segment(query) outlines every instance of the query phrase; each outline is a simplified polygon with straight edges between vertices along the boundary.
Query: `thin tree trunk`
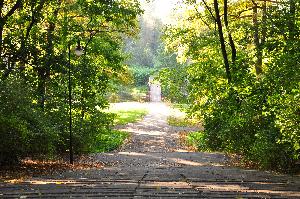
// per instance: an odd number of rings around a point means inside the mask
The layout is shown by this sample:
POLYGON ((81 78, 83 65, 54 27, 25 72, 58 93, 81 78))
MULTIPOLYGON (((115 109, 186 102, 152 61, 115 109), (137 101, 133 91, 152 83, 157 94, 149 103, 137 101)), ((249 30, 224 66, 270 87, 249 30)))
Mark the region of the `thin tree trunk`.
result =
POLYGON ((221 44, 221 48, 224 62, 226 73, 227 79, 229 84, 231 81, 231 76, 230 67, 228 59, 228 55, 226 51, 225 41, 224 37, 222 24, 220 14, 218 0, 214 0, 214 7, 216 16, 215 16, 218 29, 220 44, 221 44))
POLYGON ((45 91, 46 93, 45 86, 46 83, 45 82, 46 77, 45 79, 45 68, 41 68, 39 69, 38 70, 39 81, 38 86, 38 91, 40 98, 39 103, 42 110, 44 111, 45 107, 45 91))
POLYGON ((264 46, 266 40, 267 32, 267 23, 266 25, 267 17, 267 5, 266 0, 263 3, 262 10, 263 14, 262 12, 262 35, 261 42, 261 46, 264 46))
POLYGON ((0 65, 0 69, 5 69, 5 64, 3 63, 3 59, 2 55, 3 51, 3 34, 4 26, 6 25, 8 18, 12 16, 16 11, 16 10, 20 8, 22 3, 22 0, 17 0, 13 6, 7 13, 4 17, 2 10, 3 12, 4 1, 2 0, 0 0, 0 10, 1 8, 0 15, 0 55, 2 64, 1 62, 0 65))
MULTIPOLYGON (((47 92, 47 84, 50 78, 51 66, 52 65, 54 60, 53 61, 54 47, 53 43, 54 37, 53 33, 55 30, 56 24, 53 22, 49 22, 49 27, 47 31, 47 45, 45 61, 45 65, 43 69, 42 68, 43 73, 40 77, 41 84, 39 90, 41 99, 40 104, 43 110, 45 109, 45 105, 47 92)), ((59 5, 58 8, 54 11, 53 15, 56 17, 58 15, 59 9, 59 5)))
POLYGON ((228 32, 229 42, 231 49, 232 59, 232 63, 234 66, 236 59, 237 53, 234 41, 231 34, 229 29, 228 16, 228 5, 227 0, 224 0, 224 20, 225 26, 228 32))
POLYGON ((294 39, 296 34, 295 33, 295 20, 296 8, 296 4, 295 0, 289 0, 289 7, 290 5, 289 12, 290 10, 289 14, 290 14, 288 23, 289 39, 292 40, 294 39))
POLYGON ((259 31, 258 14, 258 4, 253 1, 252 0, 253 4, 253 20, 254 38, 254 42, 256 53, 256 60, 255 64, 256 74, 259 75, 262 73, 262 51, 260 42, 259 37, 259 31))
POLYGON ((5 64, 3 62, 2 52, 3 50, 3 31, 4 27, 2 26, 4 26, 1 18, 0 20, 0 59, 1 57, 0 64, 0 70, 3 69, 1 70, 5 69, 5 64))

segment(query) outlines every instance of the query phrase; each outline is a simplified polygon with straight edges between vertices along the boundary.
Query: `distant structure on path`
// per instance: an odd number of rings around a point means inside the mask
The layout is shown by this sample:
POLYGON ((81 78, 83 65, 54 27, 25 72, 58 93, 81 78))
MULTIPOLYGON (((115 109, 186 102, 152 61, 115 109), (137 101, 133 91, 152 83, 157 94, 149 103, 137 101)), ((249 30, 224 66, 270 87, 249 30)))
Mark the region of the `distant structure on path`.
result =
POLYGON ((161 96, 161 87, 159 83, 155 81, 153 77, 151 77, 150 76, 149 81, 148 85, 149 83, 150 93, 150 102, 160 102, 162 101, 161 96))

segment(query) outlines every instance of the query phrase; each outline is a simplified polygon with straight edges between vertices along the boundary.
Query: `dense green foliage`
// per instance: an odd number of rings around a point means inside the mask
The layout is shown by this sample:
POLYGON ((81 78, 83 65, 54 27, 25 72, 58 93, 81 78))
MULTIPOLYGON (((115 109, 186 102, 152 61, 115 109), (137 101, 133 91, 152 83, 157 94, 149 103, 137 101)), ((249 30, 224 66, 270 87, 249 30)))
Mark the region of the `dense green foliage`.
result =
POLYGON ((174 103, 178 102, 183 103, 187 103, 188 98, 188 87, 186 66, 182 64, 174 64, 170 65, 167 65, 163 68, 159 70, 158 74, 156 75, 156 79, 158 79, 161 84, 162 90, 162 92, 164 99, 174 103))
POLYGON ((50 119, 39 110, 34 110, 30 98, 30 89, 24 86, 23 82, 17 80, 9 79, 11 81, 1 82, 0 87, 0 99, 1 103, 0 110, 0 134, 1 138, 0 151, 0 162, 3 163, 17 162, 18 158, 25 157, 29 155, 38 157, 42 154, 49 154, 53 152, 55 143, 59 141, 58 137, 59 133, 50 121, 50 119))
POLYGON ((192 119, 187 117, 181 117, 171 116, 167 118, 168 125, 182 127, 197 127, 195 126, 199 125, 198 121, 192 119))
POLYGON ((103 152, 112 151, 119 148, 129 136, 129 134, 130 133, 121 131, 114 130, 109 132, 104 132, 98 135, 95 140, 95 144, 93 152, 103 152))
POLYGON ((101 111, 109 105, 105 97, 110 80, 117 78, 119 73, 126 73, 127 69, 123 64, 127 56, 123 51, 123 38, 137 34, 137 19, 142 10, 137 0, 99 1, 71 0, 70 1, 52 0, 33 1, 25 0, 5 0, 0 2, 0 106, 0 164, 14 162, 26 156, 56 155, 66 153, 69 149, 69 98, 68 75, 70 70, 72 110, 72 126, 74 138, 73 142, 75 153, 87 152, 95 149, 95 145, 101 145, 101 143, 95 143, 95 138, 101 136, 102 133, 108 133, 113 120, 113 115, 101 111), (79 43, 84 50, 84 54, 80 57, 76 57, 74 53, 75 48, 79 43))
POLYGON ((210 149, 208 145, 207 147, 207 143, 205 139, 205 134, 202 132, 191 132, 189 133, 188 133, 185 141, 187 145, 193 147, 198 150, 203 151, 209 151, 210 149))
POLYGON ((155 72, 155 70, 154 68, 150 68, 143 66, 131 66, 130 70, 133 76, 134 80, 134 85, 139 86, 147 85, 149 81, 149 77, 155 72))
MULTIPOLYGON (((177 52, 178 60, 184 63, 188 62, 187 66, 180 73, 164 72, 162 74, 167 86, 174 81, 172 79, 182 76, 180 81, 187 83, 187 93, 190 106, 190 113, 204 121, 205 130, 200 139, 203 143, 204 148, 211 150, 221 150, 243 154, 246 159, 259 163, 261 167, 285 170, 293 168, 300 157, 300 103, 300 69, 299 38, 300 28, 299 23, 300 9, 299 0, 261 1, 252 1, 248 0, 236 1, 220 1, 216 0, 194 1, 186 0, 184 10, 179 19, 177 24, 168 27, 165 32, 165 41, 170 50, 177 52)), ((177 93, 184 93, 177 86, 177 93)))

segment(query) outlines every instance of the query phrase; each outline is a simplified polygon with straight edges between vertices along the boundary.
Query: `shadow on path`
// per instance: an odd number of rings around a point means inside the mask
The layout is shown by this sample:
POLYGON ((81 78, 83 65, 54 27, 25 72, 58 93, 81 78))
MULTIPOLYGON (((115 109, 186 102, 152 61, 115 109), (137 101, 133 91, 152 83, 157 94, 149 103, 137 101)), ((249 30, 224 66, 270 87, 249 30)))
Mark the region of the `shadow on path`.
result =
MULTIPOLYGON (((169 107, 161 103, 151 103, 141 105, 148 108, 150 112, 143 120, 137 123, 119 127, 119 129, 130 132, 132 136, 131 142, 119 151, 112 153, 107 153, 93 154, 92 158, 104 162, 107 166, 103 169, 99 170, 77 171, 71 171, 65 172, 59 175, 46 177, 38 177, 24 181, 18 184, 0 183, 0 198, 122 198, 242 198, 300 198, 300 176, 281 175, 268 172, 235 168, 225 166, 226 156, 221 153, 186 152, 183 147, 178 145, 178 133, 182 131, 192 131, 197 130, 192 128, 182 128, 172 127, 167 124, 166 120, 169 114, 175 114, 169 107)), ((127 105, 135 106, 138 104, 132 104, 128 103, 127 105)))

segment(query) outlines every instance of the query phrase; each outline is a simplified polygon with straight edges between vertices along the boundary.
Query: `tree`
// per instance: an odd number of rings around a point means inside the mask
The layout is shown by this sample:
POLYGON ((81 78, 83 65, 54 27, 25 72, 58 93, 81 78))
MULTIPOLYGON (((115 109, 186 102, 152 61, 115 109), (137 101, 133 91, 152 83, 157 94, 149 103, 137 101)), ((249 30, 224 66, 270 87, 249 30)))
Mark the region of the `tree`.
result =
MULTIPOLYGON (((85 53, 81 58, 77 58, 71 53, 72 94, 73 104, 72 110, 73 114, 76 152, 86 152, 92 149, 95 136, 104 131, 109 131, 112 116, 101 111, 108 103, 105 98, 109 80, 114 78, 116 73, 126 70, 124 66, 125 54, 122 49, 124 35, 129 37, 135 35, 138 29, 137 18, 142 11, 138 1, 134 0, 106 1, 83 1, 79 0, 65 1, 58 0, 52 1, 48 0, 34 1, 7 1, 0 1, 1 14, 0 19, 0 49, 1 55, 0 78, 0 85, 4 90, 15 89, 10 99, 22 100, 22 93, 12 85, 16 84, 23 87, 28 94, 20 106, 25 108, 16 109, 17 113, 8 114, 6 106, 13 105, 14 101, 7 101, 0 106, 3 121, 11 121, 0 130, 2 136, 9 136, 5 131, 13 126, 21 128, 15 130, 16 136, 20 136, 19 131, 24 137, 20 141, 21 150, 25 153, 14 154, 15 160, 31 154, 30 150, 21 144, 28 143, 30 148, 41 147, 34 143, 36 131, 42 132, 46 135, 49 129, 49 136, 45 136, 45 142, 49 141, 49 150, 44 153, 63 153, 68 149, 67 118, 68 111, 67 102, 67 87, 68 47, 71 46, 71 52, 78 41, 84 47, 85 53), (24 115, 38 115, 42 115, 39 122, 36 117, 24 117, 24 115), (14 124, 14 122, 25 123, 22 127, 14 124), (17 119, 9 119, 14 115, 18 116, 17 119), (28 137, 32 137, 32 141, 28 141, 28 137), (40 122, 45 124, 42 129, 40 122), (95 109, 96 105, 100 110, 95 109)), ((5 93, 1 93, 0 98, 5 99, 5 93)), ((0 155, 6 156, 9 152, 0 155)), ((5 159, 0 157, 0 162, 5 159)), ((3 141, 0 145, 4 146, 3 141)))
MULTIPOLYGON (((177 59, 183 62, 189 60, 189 66, 185 68, 182 74, 187 73, 188 101, 190 105, 189 112, 203 120, 205 128, 203 135, 205 143, 201 144, 209 150, 221 150, 243 154, 246 160, 256 161, 261 167, 285 170, 291 170, 299 158, 299 149, 300 136, 294 136, 299 134, 299 129, 297 124, 300 120, 297 107, 299 92, 299 81, 300 75, 299 64, 299 39, 295 36, 300 34, 296 17, 299 13, 299 4, 294 1, 254 1, 250 0, 236 1, 220 1, 216 0, 210 1, 195 1, 185 0, 185 11, 178 19, 178 24, 167 27, 164 40, 167 47, 177 53, 177 59)), ((162 73, 164 80, 173 76, 168 73, 162 73)))

